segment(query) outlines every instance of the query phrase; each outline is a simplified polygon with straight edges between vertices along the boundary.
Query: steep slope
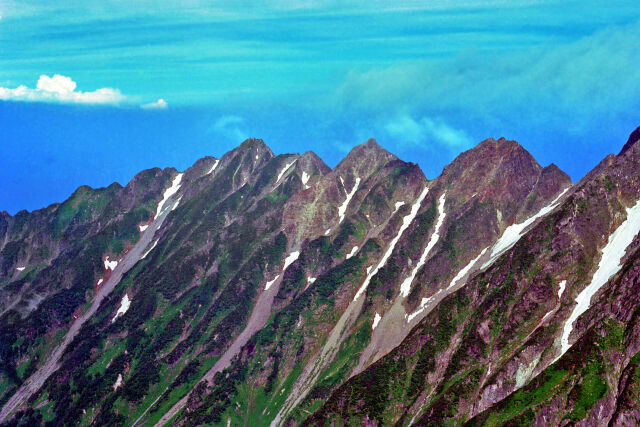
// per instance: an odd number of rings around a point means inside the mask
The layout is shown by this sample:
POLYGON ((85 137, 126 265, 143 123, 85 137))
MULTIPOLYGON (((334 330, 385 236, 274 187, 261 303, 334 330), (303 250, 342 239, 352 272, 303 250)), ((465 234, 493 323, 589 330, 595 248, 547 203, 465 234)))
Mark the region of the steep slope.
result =
POLYGON ((518 224, 524 229, 539 212, 571 184, 569 177, 553 165, 543 169, 529 153, 514 141, 488 139, 456 158, 430 186, 431 212, 435 218, 432 230, 424 230, 431 236, 414 236, 403 245, 406 262, 401 258, 395 262, 396 269, 406 264, 404 273, 390 281, 386 280, 387 284, 402 282, 391 306, 383 300, 377 304, 382 314, 378 331, 374 331, 371 342, 362 355, 356 373, 398 345, 416 323, 445 296, 464 284, 466 277, 491 260, 492 247, 518 224), (422 240, 419 256, 406 250, 411 244, 414 248, 422 240))
MULTIPOLYGON (((273 307, 275 311, 262 330, 250 339, 228 368, 204 383, 162 421, 168 421, 184 405, 188 409, 177 417, 185 423, 223 422, 254 424, 279 423, 291 416, 298 419, 324 402, 330 391, 347 379, 358 364, 360 354, 369 343, 374 315, 368 302, 370 284, 378 286, 383 283, 395 293, 386 292, 389 304, 396 300, 403 277, 397 270, 399 256, 405 257, 406 249, 401 246, 411 239, 416 242, 411 255, 417 260, 432 237, 429 231, 435 227, 434 196, 431 200, 431 207, 420 216, 418 212, 428 196, 433 183, 428 186, 418 168, 395 159, 370 140, 356 149, 333 171, 319 180, 317 184, 292 196, 284 212, 284 230, 293 241, 303 241, 298 257, 285 272, 273 307), (390 267, 397 277, 384 277, 390 267)), ((492 150, 500 151, 493 163, 517 167, 517 161, 505 162, 517 144, 493 141, 492 150)), ((546 203, 570 182, 565 174, 554 182, 541 180, 556 191, 542 195, 546 203)), ((533 177, 525 198, 549 168, 543 170, 533 159, 533 177)), ((520 155, 531 158, 520 146, 520 155)), ((517 215, 506 210, 509 218, 517 215)), ((499 237, 497 230, 492 242, 499 237)))
MULTIPOLYGON (((176 207, 178 201, 174 201, 173 197, 180 184, 182 173, 174 177, 171 187, 165 191, 164 196, 158 205, 156 213, 149 225, 138 226, 142 234, 139 240, 117 261, 110 261, 107 255, 104 260, 105 274, 98 280, 91 304, 85 311, 81 309, 73 315, 73 321, 61 342, 55 347, 47 357, 46 362, 40 365, 37 369, 11 397, 4 406, 0 414, 0 418, 4 418, 31 397, 55 371, 61 357, 75 337, 82 326, 94 315, 103 299, 109 295, 120 281, 123 275, 142 258, 157 229, 161 227, 168 213, 176 207)), ((118 310, 126 312, 128 306, 118 310)), ((123 307, 128 298, 122 300, 123 307)))
MULTIPOLYGON (((314 153, 274 155, 262 140, 249 139, 219 159, 203 158, 180 175, 170 169, 156 192, 147 216, 135 225, 138 231, 126 252, 96 251, 99 266, 75 307, 77 317, 41 328, 47 339, 34 346, 7 327, 9 364, 16 371, 13 377, 3 376, 3 419, 28 424, 54 420, 59 424, 197 425, 202 424, 280 425, 301 423, 314 412, 313 422, 328 418, 388 422, 421 418, 433 410, 431 390, 465 376, 473 368, 490 367, 492 374, 471 388, 478 401, 462 401, 459 413, 435 421, 466 420, 495 405, 548 366, 554 356, 545 354, 541 363, 518 377, 517 387, 507 383, 530 354, 510 347, 506 357, 493 340, 519 341, 537 336, 539 328, 528 329, 536 308, 519 300, 546 271, 543 262, 524 265, 548 249, 539 243, 525 254, 520 252, 538 232, 541 240, 565 239, 547 221, 572 204, 590 180, 613 185, 612 156, 568 192, 571 180, 554 165, 543 168, 517 142, 489 139, 456 158, 435 181, 428 182, 418 166, 398 159, 371 140, 357 147, 332 171, 314 153), (486 300, 501 306, 482 359, 458 341, 483 317, 496 308, 486 300), (518 302, 532 312, 502 327, 518 302), (388 359, 404 351, 412 354, 390 371, 388 359), (462 362, 471 364, 462 371, 449 362, 453 353, 462 362), (502 283, 513 268, 515 286, 502 283), (28 392, 14 392, 19 385, 28 392)), ((566 244, 597 252, 605 243, 592 237, 599 233, 606 237, 612 230, 596 230, 566 244)), ((543 322, 569 319, 569 308, 553 303, 543 322)), ((569 284, 562 297, 573 297, 586 286, 569 284)), ((4 237, 13 217, 0 217, 0 236, 4 237)), ((581 332, 580 317, 568 340, 572 344, 581 332)), ((603 223, 610 219, 596 209, 589 214, 603 223)), ((41 304, 29 315, 42 320, 41 304)), ((623 218, 626 204, 611 208, 623 218)), ((17 311, 10 309, 11 324, 18 324, 17 311)), ((437 397, 452 399, 444 388, 437 397)), ((556 295, 560 280, 549 286, 556 295)), ((61 289, 52 286, 49 292, 57 296, 61 289)), ((558 336, 554 354, 560 355, 558 336)), ((22 259, 7 264, 13 269, 22 259)))
POLYGON ((427 182, 418 167, 400 161, 382 149, 372 140, 353 150, 333 171, 322 178, 315 185, 291 198, 284 212, 284 220, 297 225, 293 227, 285 225, 285 232, 291 231, 293 240, 305 236, 298 258, 285 273, 276 300, 278 311, 267 324, 248 344, 224 375, 218 375, 213 382, 197 391, 187 404, 188 411, 181 416, 186 424, 221 421, 230 416, 244 418, 247 423, 264 423, 275 416, 286 395, 280 385, 280 379, 291 385, 303 372, 309 358, 314 361, 324 339, 331 339, 330 328, 339 320, 341 313, 349 311, 350 301, 342 296, 357 286, 367 264, 372 264, 386 238, 376 240, 367 237, 388 233, 399 224, 396 220, 391 223, 388 219, 393 214, 395 199, 414 199, 427 182), (327 211, 329 216, 321 226, 308 219, 316 216, 322 218, 327 211), (241 408, 236 412, 229 402, 236 395, 241 408))
MULTIPOLYGON (((530 166, 530 183, 524 195, 514 194, 510 199, 526 198, 533 190, 545 170, 524 150, 515 142, 487 140, 469 152, 462 155, 437 179, 426 187, 421 200, 394 206, 398 216, 407 220, 406 229, 401 227, 386 240, 391 244, 380 256, 380 263, 371 265, 359 284, 353 300, 354 311, 344 312, 343 316, 358 316, 346 325, 340 322, 331 332, 341 338, 335 342, 328 341, 319 356, 322 365, 315 359, 304 369, 315 372, 315 378, 322 381, 308 381, 303 374, 302 379, 307 380, 304 388, 295 383, 290 395, 273 424, 281 423, 289 416, 299 421, 325 401, 331 390, 354 373, 358 372, 401 342, 412 326, 411 310, 405 306, 413 301, 414 305, 422 288, 419 280, 414 281, 417 285, 411 293, 412 278, 429 270, 428 263, 447 272, 434 280, 435 289, 446 288, 454 273, 448 276, 456 256, 443 257, 436 261, 433 254, 442 251, 439 234, 447 236, 455 222, 450 219, 467 216, 470 224, 481 225, 483 220, 491 225, 497 221, 496 211, 482 212, 470 208, 478 194, 469 190, 469 182, 461 182, 458 187, 453 186, 452 209, 445 205, 448 170, 468 170, 468 180, 477 179, 475 187, 479 190, 491 189, 495 191, 496 183, 483 174, 501 179, 517 173, 522 162, 530 166)), ((541 195, 542 202, 547 201, 571 183, 566 175, 543 174, 551 178, 542 181, 554 191, 541 195)), ((469 224, 467 230, 458 234, 455 242, 450 237, 448 249, 461 242, 484 238, 469 224)), ((522 208, 521 202, 516 208, 508 209, 499 204, 506 212, 505 219, 512 220, 519 213, 525 216, 538 206, 522 208)), ((465 247, 460 257, 476 257, 482 250, 482 244, 471 248, 465 247)), ((504 194, 515 189, 506 188, 495 199, 505 204, 509 198, 504 194)), ((487 233, 485 246, 493 243, 498 237, 497 229, 494 235, 487 233)), ((488 194, 482 198, 491 206, 493 194, 488 194)), ((506 187, 508 180, 502 181, 506 187)))
MULTIPOLYGON (((221 348, 250 313, 251 299, 245 295, 253 289, 238 293, 236 288, 216 293, 218 281, 232 282, 230 286, 244 288, 243 275, 259 274, 263 268, 273 269, 286 246, 286 237, 277 230, 283 202, 290 192, 297 191, 303 185, 301 175, 276 182, 275 175, 285 159, 295 159, 299 155, 276 158, 260 140, 249 140, 219 160, 206 158, 198 162, 181 176, 181 184, 168 201, 167 219, 162 227, 142 224, 143 236, 151 230, 155 232, 142 253, 136 250, 127 253, 141 253, 131 263, 120 261, 110 277, 118 276, 120 265, 134 266, 115 287, 114 295, 105 298, 94 316, 90 316, 99 300, 98 295, 92 296, 92 309, 80 317, 87 324, 81 328, 71 325, 74 332, 80 331, 62 357, 61 366, 44 386, 44 395, 55 396, 45 413, 55 415, 60 422, 82 418, 80 410, 101 402, 100 390, 105 395, 116 381, 104 373, 105 365, 112 366, 111 359, 119 354, 118 363, 137 362, 117 375, 125 374, 125 380, 118 380, 129 401, 138 402, 147 392, 139 384, 154 384, 157 373, 150 374, 150 370, 166 364, 172 366, 179 358, 182 365, 188 362, 179 357, 187 349, 200 353, 203 349, 193 348, 183 336, 173 354, 162 363, 146 363, 148 356, 124 358, 120 351, 131 354, 126 344, 139 346, 141 353, 150 349, 157 351, 176 338, 177 322, 165 310, 172 310, 173 301, 181 304, 216 299, 218 306, 208 308, 218 311, 222 307, 237 307, 233 311, 221 313, 228 322, 220 328, 230 334, 222 340, 221 348), (169 328, 142 339, 151 322, 159 322, 169 328), (60 389, 60 383, 73 376, 74 381, 60 389), (96 358, 104 350, 108 359, 96 358), (135 381, 128 381, 127 371, 135 381), (116 311, 125 313, 116 317, 116 311), (248 259, 249 266, 242 270, 248 259), (114 339, 119 348, 114 348, 114 339)), ((298 168, 314 181, 319 170, 327 171, 324 165, 311 162, 308 168, 298 168)), ((212 314, 202 310, 192 321, 197 321, 208 315, 203 322, 194 325, 193 330, 209 327, 212 314)), ((15 408, 8 404, 3 410, 3 417, 15 408)), ((209 343, 208 353, 215 352, 216 343, 209 343)), ((106 276, 102 289, 112 283, 106 276)), ((175 367, 176 375, 183 366, 175 367)), ((105 257, 105 265, 112 262, 105 257)), ((197 337, 197 331, 188 337, 197 337)), ((33 384, 32 378, 25 383, 33 384)))
POLYGON ((82 313, 87 293, 105 293, 107 288, 103 284, 110 276, 118 259, 130 252, 132 246, 140 237, 142 224, 147 224, 154 215, 155 205, 162 196, 163 187, 168 184, 174 171, 154 169, 139 173, 124 189, 116 184, 104 189, 93 190, 88 187, 80 187, 65 203, 30 213, 20 212, 14 217, 4 216, 2 251, 0 259, 4 276, 0 291, 3 309, 0 325, 0 355, 2 359, 0 377, 0 402, 4 403, 24 379, 36 371, 40 357, 45 358, 50 348, 59 345, 66 331, 82 313))
POLYGON ((567 419, 587 425, 634 419, 636 405, 628 403, 633 393, 637 354, 637 262, 640 222, 638 213, 640 145, 633 140, 620 155, 608 157, 542 216, 528 231, 513 234, 520 239, 512 245, 501 244, 505 251, 468 280, 465 286, 443 298, 398 347, 338 389, 321 409, 306 421, 312 424, 370 422, 374 424, 435 424, 462 423, 498 425, 503 423, 556 425, 567 419))
MULTIPOLYGON (((4 230, 0 239, 1 262, 0 269, 0 283, 12 285, 0 288, 0 309, 3 313, 12 307, 24 317, 50 295, 52 280, 66 287, 72 286, 68 278, 62 278, 77 266, 69 265, 72 258, 82 256, 81 252, 90 252, 96 247, 117 254, 122 253, 128 244, 136 240, 139 232, 137 225, 149 219, 152 214, 154 205, 161 196, 162 188, 170 179, 171 172, 153 169, 139 174, 124 188, 115 183, 108 187, 95 190, 87 186, 79 187, 67 201, 30 213, 22 211, 12 217, 5 213, 0 219, 0 230, 4 230), (46 268, 51 268, 46 275, 40 273, 46 268)), ((98 259, 95 271, 101 263, 98 259)))
MULTIPOLYGON (((344 220, 346 213, 351 209, 350 204, 356 192, 363 193, 361 186, 370 177, 391 161, 397 161, 397 158, 380 147, 374 139, 369 141, 354 148, 343 161, 338 164, 334 170, 327 174, 316 184, 293 196, 287 203, 283 219, 285 233, 297 241, 315 238, 322 235, 334 234, 344 220)), ((319 160, 315 154, 305 153, 303 157, 307 156, 315 162, 319 160)), ((373 180, 370 185, 374 184, 373 180)))

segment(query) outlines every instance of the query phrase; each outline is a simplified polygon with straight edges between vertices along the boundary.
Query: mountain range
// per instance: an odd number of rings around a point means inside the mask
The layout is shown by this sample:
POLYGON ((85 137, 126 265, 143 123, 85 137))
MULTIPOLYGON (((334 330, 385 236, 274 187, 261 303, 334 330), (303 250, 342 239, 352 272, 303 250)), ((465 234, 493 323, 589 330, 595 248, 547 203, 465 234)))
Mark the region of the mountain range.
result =
POLYGON ((633 132, 618 155, 609 155, 576 184, 554 164, 542 167, 518 142, 490 138, 461 154, 431 181, 416 164, 402 161, 372 140, 357 146, 332 170, 314 153, 275 155, 261 139, 249 139, 220 158, 204 157, 182 173, 172 168, 143 170, 124 187, 116 183, 104 188, 79 187, 66 201, 33 212, 0 213, 0 422, 4 425, 272 425, 611 425, 640 426, 640 127, 633 132))

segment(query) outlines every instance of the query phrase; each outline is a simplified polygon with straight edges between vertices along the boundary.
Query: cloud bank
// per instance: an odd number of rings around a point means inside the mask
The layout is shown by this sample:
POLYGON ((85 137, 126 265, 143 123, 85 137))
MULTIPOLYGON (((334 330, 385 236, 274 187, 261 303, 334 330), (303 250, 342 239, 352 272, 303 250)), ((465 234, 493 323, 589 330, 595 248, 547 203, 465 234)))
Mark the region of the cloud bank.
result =
MULTIPOLYGON (((596 118, 602 120, 636 110, 640 97, 640 81, 634 71, 640 68, 640 56, 637 51, 640 34, 640 21, 631 25, 605 29, 572 42, 561 44, 547 43, 532 48, 492 55, 481 52, 469 51, 452 57, 405 64, 351 71, 338 90, 335 98, 343 111, 356 110, 375 115, 395 114, 399 111, 416 116, 444 116, 454 112, 463 115, 467 114, 504 125, 510 124, 559 127, 569 131, 586 127, 596 118)), ((416 136, 422 132, 416 125, 405 121, 404 128, 408 135, 416 136)), ((393 123, 389 130, 396 131, 393 123)))
POLYGON ((94 91, 84 92, 76 90, 77 84, 71 78, 57 74, 51 77, 45 75, 41 75, 38 81, 35 89, 22 85, 15 88, 0 87, 0 100, 10 100, 40 102, 53 102, 87 104, 117 104, 127 99, 118 89, 110 88, 101 88, 94 91))

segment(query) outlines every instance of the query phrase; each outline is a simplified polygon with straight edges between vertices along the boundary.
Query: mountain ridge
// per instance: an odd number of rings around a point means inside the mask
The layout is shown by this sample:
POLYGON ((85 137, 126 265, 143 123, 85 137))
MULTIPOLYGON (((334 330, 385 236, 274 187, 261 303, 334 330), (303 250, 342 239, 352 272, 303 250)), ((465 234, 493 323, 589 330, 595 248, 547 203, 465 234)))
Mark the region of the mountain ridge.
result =
MULTIPOLYGON (((419 166, 399 159, 371 140, 357 146, 332 170, 314 152, 275 155, 261 139, 249 139, 219 158, 206 156, 181 173, 172 168, 144 170, 122 188, 79 189, 66 201, 54 207, 0 219, 0 353, 3 369, 0 373, 0 422, 43 424, 52 417, 60 424, 218 424, 283 425, 357 420, 382 424, 414 421, 441 422, 498 419, 514 393, 529 389, 551 366, 558 349, 556 324, 565 323, 577 295, 584 291, 609 236, 631 215, 628 210, 638 198, 638 157, 634 148, 606 159, 576 185, 554 163, 543 168, 519 143, 503 139, 488 139, 456 157, 437 178, 428 181, 419 166), (397 390, 396 378, 407 386, 397 390)), ((585 319, 605 331, 609 321, 588 310, 572 324, 571 343, 590 339, 585 319)), ((635 254, 621 257, 620 277, 628 277, 635 254)), ((631 287, 617 282, 620 304, 631 287)), ((574 389, 586 376, 576 372, 571 378, 574 389)), ((634 320, 619 314, 620 321, 632 328, 634 320)), ((631 369, 625 361, 612 375, 631 369)), ((601 357, 591 345, 586 354, 601 357)), ((580 420, 597 410, 591 405, 580 420)), ((596 306, 605 302, 598 293, 596 306)))
MULTIPOLYGON (((568 284, 568 277, 562 272, 558 280, 551 276, 554 268, 575 268, 575 264, 557 256, 567 244, 573 249, 570 258, 579 260, 577 266, 594 264, 580 260, 578 247, 588 248, 582 256, 596 257, 603 240, 596 230, 590 231, 582 226, 586 212, 590 213, 589 218, 607 218, 600 214, 603 204, 590 206, 581 202, 587 199, 595 200, 595 192, 608 198, 612 191, 631 190, 635 201, 639 198, 637 187, 628 183, 636 181, 630 168, 637 167, 638 160, 619 156, 614 159, 611 167, 596 169, 595 177, 577 184, 552 213, 525 236, 527 243, 517 243, 513 250, 487 269, 480 272, 459 292, 450 296, 440 304, 428 323, 424 322, 413 329, 411 337, 391 354, 361 375, 346 383, 309 422, 318 424, 324 419, 368 419, 377 423, 417 421, 421 424, 450 422, 454 419, 474 425, 512 422, 545 423, 560 424, 564 413, 576 421, 589 414, 590 424, 598 423, 600 413, 612 414, 611 403, 602 402, 605 406, 594 406, 606 393, 607 383, 617 386, 617 374, 613 370, 614 380, 599 380, 605 371, 598 365, 607 351, 616 352, 619 345, 623 345, 623 337, 634 337, 633 333, 625 333, 619 338, 612 338, 601 355, 590 348, 584 358, 575 358, 583 349, 575 348, 567 354, 574 359, 573 365, 563 362, 567 357, 557 356, 558 348, 552 335, 540 335, 553 326, 554 316, 565 317, 569 304, 553 303, 554 295, 575 298, 574 287, 579 289, 581 282, 568 284), (396 408, 385 413, 384 395, 398 386, 379 374, 393 368, 399 362, 408 364, 408 373, 412 372, 408 396, 403 399, 388 397, 391 403, 403 404, 406 409, 396 408), (462 325, 454 328, 456 338, 446 337, 442 344, 426 347, 436 354, 425 353, 419 346, 416 352, 415 340, 424 335, 437 332, 444 319, 451 319, 453 325, 462 325), (560 223, 566 232, 553 231, 551 245, 541 270, 528 270, 536 258, 525 250, 526 246, 546 241, 535 236, 547 235, 547 227, 557 228, 560 223), (549 406, 539 406, 546 399, 554 400, 555 394, 535 395, 537 387, 545 387, 545 378, 551 378, 554 371, 563 380, 570 374, 570 381, 555 393, 560 393, 550 413, 549 406), (589 404, 576 413, 575 397, 562 401, 564 393, 585 394, 586 381, 597 381, 599 389, 597 398, 589 397, 589 404), (510 345, 516 353, 507 357, 505 365, 493 366, 490 356, 496 351, 483 346, 493 343, 498 348, 510 345), (409 355, 417 352, 421 361, 438 356, 435 371, 442 379, 421 376, 434 368, 432 360, 422 372, 420 362, 413 368, 409 355), (492 286, 492 282, 502 286, 495 289, 507 295, 513 294, 505 284, 513 284, 523 294, 510 303, 499 294, 482 291, 483 287, 492 286), (505 338, 497 340, 503 334, 518 327, 524 329, 524 339, 514 342, 514 333, 507 333, 505 338), (361 404, 358 415, 352 411, 359 398, 371 403, 370 409, 363 410, 361 404), (379 381, 383 382, 374 392, 356 389, 362 385, 379 381), (481 313, 465 318, 460 316, 469 307, 478 307, 481 313), (499 320, 506 321, 508 326, 501 332, 492 326, 499 320), (507 272, 524 270, 524 274, 511 279, 507 272), (568 236, 572 239, 581 238, 580 245, 569 243, 568 236), (576 226, 570 226, 571 232, 563 221, 574 221, 576 226), (522 407, 513 415, 509 415, 514 405, 522 407), (539 283, 534 279, 540 272, 544 274, 539 283), (494 279, 487 278, 493 270, 498 274, 494 279), (524 392, 517 391, 533 379, 524 392), (464 302, 474 299, 485 300, 471 304, 464 302), (519 402, 534 402, 538 407, 534 407, 519 402), (466 378, 458 376, 460 372, 467 372, 466 378), (522 305, 522 310, 517 310, 514 303, 522 305), (572 373, 576 364, 583 367, 572 373), (507 256, 511 257, 515 265, 508 262, 507 256), (548 291, 542 290, 550 285, 554 286, 548 291), (563 372, 559 367, 571 367, 563 372), (517 413, 528 408, 528 413, 517 413), (511 314, 503 318, 505 312, 511 314), (438 395, 430 399, 434 392, 438 395)), ((618 227, 621 221, 616 213, 621 207, 613 205, 613 213, 597 227, 604 227, 603 235, 608 236, 618 227)), ((637 253, 638 235, 627 251, 628 261, 637 253)), ((587 280, 592 273, 578 268, 575 273, 587 280)), ((635 342, 625 351, 632 355, 640 349, 635 342)), ((601 298, 594 306, 606 306, 606 301, 601 298)), ((605 337, 612 332, 605 327, 601 333, 605 337)), ((607 310, 595 318, 606 319, 607 310)), ((622 293, 633 291, 633 287, 628 287, 622 293)), ((624 322, 634 322, 628 316, 624 322)), ((587 333, 581 342, 591 336, 587 333)), ((586 330, 582 324, 580 330, 586 330)))
MULTIPOLYGON (((355 145, 341 161, 342 163, 351 153, 354 157, 364 151, 387 153, 388 156, 398 159, 398 158, 380 145, 375 138, 371 138, 360 144, 355 145)), ((251 137, 242 142, 239 146, 224 154, 229 154, 243 147, 249 150, 253 148, 257 151, 263 150, 275 157, 271 149, 263 139, 251 137)), ((158 170, 164 172, 168 170, 178 172, 176 168, 171 166, 162 168, 156 166, 144 169, 134 175, 124 186, 120 182, 115 181, 106 186, 94 188, 87 184, 81 184, 70 196, 81 187, 87 187, 93 190, 99 190, 108 188, 114 185, 124 188, 141 173, 158 170)), ((211 155, 207 155, 198 159, 189 167, 182 172, 193 171, 203 171, 207 167, 211 167, 216 160, 222 160, 211 155)), ((515 144, 526 152, 530 157, 530 154, 521 144, 514 140, 509 140, 504 137, 496 138, 488 138, 477 144, 475 148, 484 143, 491 142, 498 143, 502 141, 515 144)), ((316 161, 321 161, 326 173, 334 169, 326 165, 322 159, 314 152, 310 150, 301 153, 288 153, 295 154, 301 157, 309 156, 316 161)), ((31 213, 59 205, 64 202, 55 202, 43 207, 32 210, 23 209, 12 215, 5 210, 1 210, 0 214, 5 214, 11 217, 15 216, 19 213, 31 213)), ((542 168, 550 168, 557 169, 564 173, 554 162, 542 168)), ((625 147, 629 148, 633 143, 630 137, 625 147)), ((456 158, 465 153, 474 149, 469 149, 459 154, 456 158)), ((640 127, 634 133, 640 132, 640 127)), ((640 140, 640 136, 635 141, 640 140)), ((447 167, 449 165, 445 165, 443 169, 447 167)))

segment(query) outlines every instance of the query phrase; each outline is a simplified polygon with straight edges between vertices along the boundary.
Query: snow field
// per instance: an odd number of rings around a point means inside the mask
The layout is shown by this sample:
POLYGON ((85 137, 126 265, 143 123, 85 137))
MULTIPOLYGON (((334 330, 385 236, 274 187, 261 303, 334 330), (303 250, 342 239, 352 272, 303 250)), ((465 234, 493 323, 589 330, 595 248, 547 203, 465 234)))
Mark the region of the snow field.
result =
POLYGON ((363 283, 354 297, 354 301, 358 299, 366 290, 372 278, 386 263, 403 233, 413 221, 419 210, 422 202, 430 189, 426 187, 419 196, 415 203, 412 206, 410 213, 403 217, 403 222, 396 236, 392 240, 382 258, 372 271, 372 266, 369 266, 367 270, 367 275, 363 283))
POLYGON ((439 239, 439 231, 446 215, 444 211, 445 200, 445 193, 443 193, 439 199, 438 210, 439 214, 434 231, 426 247, 414 269, 412 271, 410 275, 402 282, 400 292, 401 296, 404 298, 409 294, 413 280, 414 280, 417 273, 425 263, 428 255, 439 239))
MULTIPOLYGON (((561 340, 561 353, 559 357, 565 353, 570 347, 569 338, 576 320, 590 307, 591 299, 609 280, 614 275, 622 268, 621 261, 628 247, 640 231, 640 200, 632 207, 627 209, 627 218, 609 237, 607 244, 603 249, 601 258, 597 269, 590 284, 577 296, 576 300, 577 304, 574 308, 570 316, 565 323, 561 340)), ((561 286, 561 290, 564 291, 564 286, 561 286)))
MULTIPOLYGON (((357 177, 354 185, 351 191, 347 195, 345 200, 340 207, 339 205, 338 211, 340 218, 339 223, 342 223, 344 219, 346 211, 350 201, 354 195, 358 188, 361 180, 357 177)), ((340 176, 340 180, 344 188, 344 180, 340 176)), ((346 187, 345 190, 346 193, 346 187)))

